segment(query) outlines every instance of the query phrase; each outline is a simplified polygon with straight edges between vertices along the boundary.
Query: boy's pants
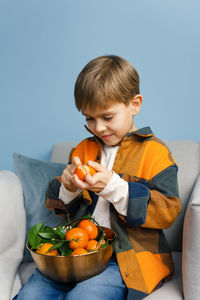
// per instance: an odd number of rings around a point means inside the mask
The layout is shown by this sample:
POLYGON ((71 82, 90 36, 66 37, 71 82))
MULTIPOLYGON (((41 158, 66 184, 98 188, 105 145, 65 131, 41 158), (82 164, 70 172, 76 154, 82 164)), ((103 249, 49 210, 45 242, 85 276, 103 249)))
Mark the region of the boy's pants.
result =
POLYGON ((26 283, 20 290, 18 295, 13 298, 13 300, 68 300, 86 299, 89 300, 121 300, 126 299, 127 293, 127 289, 123 281, 115 258, 112 257, 105 270, 101 273, 89 279, 76 284, 59 284, 52 281, 48 279, 44 276, 36 269, 34 273, 26 283))

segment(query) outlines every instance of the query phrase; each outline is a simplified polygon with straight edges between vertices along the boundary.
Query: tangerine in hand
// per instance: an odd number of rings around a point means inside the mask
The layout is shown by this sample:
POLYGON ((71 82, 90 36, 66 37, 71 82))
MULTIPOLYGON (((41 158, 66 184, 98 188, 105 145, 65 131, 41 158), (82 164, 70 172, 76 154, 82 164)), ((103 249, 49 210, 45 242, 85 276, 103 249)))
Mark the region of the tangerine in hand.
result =
POLYGON ((96 173, 96 170, 90 166, 86 164, 82 165, 77 166, 74 172, 74 174, 76 174, 80 180, 85 181, 85 178, 88 173, 92 176, 93 175, 96 173))

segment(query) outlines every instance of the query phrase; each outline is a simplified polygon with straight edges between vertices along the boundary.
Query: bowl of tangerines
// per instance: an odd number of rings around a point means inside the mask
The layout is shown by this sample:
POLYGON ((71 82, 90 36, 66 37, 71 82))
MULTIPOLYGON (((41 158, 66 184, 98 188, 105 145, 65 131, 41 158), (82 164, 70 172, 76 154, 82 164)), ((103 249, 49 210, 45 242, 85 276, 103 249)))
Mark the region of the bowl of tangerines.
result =
POLYGON ((35 225, 30 229, 28 237, 27 247, 31 254, 33 259, 41 273, 47 277, 57 282, 64 283, 73 283, 82 281, 98 274, 104 270, 112 255, 113 251, 113 247, 117 237, 115 232, 108 228, 99 226, 97 222, 92 218, 87 216, 83 218, 78 219, 67 225, 59 225, 53 228, 45 225, 43 222, 35 225))

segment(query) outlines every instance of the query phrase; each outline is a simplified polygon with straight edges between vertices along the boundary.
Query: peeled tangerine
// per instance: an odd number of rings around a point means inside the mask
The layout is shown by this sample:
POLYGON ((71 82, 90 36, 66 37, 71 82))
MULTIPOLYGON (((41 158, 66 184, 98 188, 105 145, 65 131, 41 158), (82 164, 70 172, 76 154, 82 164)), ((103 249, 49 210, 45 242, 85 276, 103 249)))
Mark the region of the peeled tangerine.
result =
POLYGON ((88 172, 90 175, 94 175, 96 172, 96 170, 90 166, 86 164, 78 166, 77 166, 74 172, 74 174, 76 174, 79 178, 80 180, 84 181, 87 174, 88 172))

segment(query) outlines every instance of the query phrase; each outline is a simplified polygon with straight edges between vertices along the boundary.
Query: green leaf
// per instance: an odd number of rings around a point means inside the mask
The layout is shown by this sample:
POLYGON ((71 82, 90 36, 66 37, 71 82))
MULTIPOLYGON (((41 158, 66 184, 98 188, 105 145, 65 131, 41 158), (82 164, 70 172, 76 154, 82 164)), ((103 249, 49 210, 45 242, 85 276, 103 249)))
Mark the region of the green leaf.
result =
POLYGON ((47 233, 43 232, 39 232, 39 234, 38 232, 39 236, 44 237, 42 238, 49 239, 50 240, 54 238, 54 233, 49 233, 45 232, 47 233))
POLYGON ((62 240, 65 240, 65 229, 62 225, 58 225, 56 228, 56 230, 54 230, 55 235, 62 240))
POLYGON ((107 247, 108 245, 109 247, 109 243, 104 243, 106 244, 102 244, 101 247, 102 249, 107 247))
POLYGON ((41 237, 41 242, 44 243, 51 243, 54 242, 50 239, 48 239, 41 237))
POLYGON ((53 239, 55 236, 53 228, 52 228, 48 226, 43 226, 39 231, 38 233, 40 237, 47 239, 53 239))
POLYGON ((82 219, 87 219, 92 218, 91 215, 91 213, 87 213, 89 214, 83 216, 82 219))
POLYGON ((59 249, 61 253, 62 256, 67 256, 71 255, 72 251, 69 247, 69 243, 65 241, 61 247, 59 249))
POLYGON ((60 248, 61 254, 63 256, 70 256, 73 251, 74 250, 69 249, 66 249, 60 248))
POLYGON ((55 245, 51 247, 48 251, 50 251, 61 247, 65 242, 66 241, 59 241, 61 242, 57 242, 56 244, 53 244, 55 245))
POLYGON ((42 221, 41 223, 34 225, 30 230, 28 236, 28 241, 32 249, 35 249, 39 247, 41 243, 41 238, 38 234, 39 231, 43 228, 44 224, 42 221))

